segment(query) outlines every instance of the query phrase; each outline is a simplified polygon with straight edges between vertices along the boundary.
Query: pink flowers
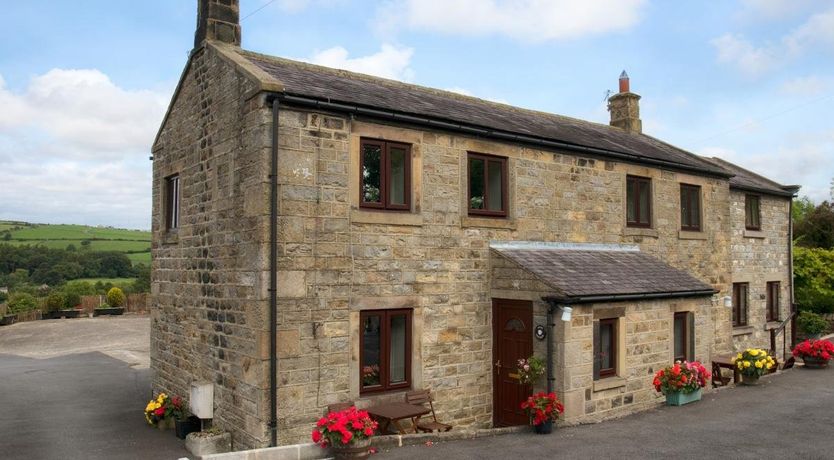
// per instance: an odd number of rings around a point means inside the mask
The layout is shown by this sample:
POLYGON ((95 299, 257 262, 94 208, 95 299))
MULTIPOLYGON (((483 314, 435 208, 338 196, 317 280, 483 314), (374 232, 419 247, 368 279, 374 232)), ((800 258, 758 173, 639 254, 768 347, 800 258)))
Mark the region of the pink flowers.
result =
POLYGON ((362 411, 353 406, 344 410, 336 412, 331 412, 317 421, 316 426, 313 430, 311 435, 313 442, 325 447, 338 442, 344 445, 350 444, 355 439, 362 439, 372 437, 378 425, 369 415, 366 411, 362 411))
POLYGON ((794 356, 803 358, 808 357, 825 360, 830 360, 834 355, 834 344, 833 344, 827 340, 811 340, 809 339, 797 345, 792 352, 794 356))

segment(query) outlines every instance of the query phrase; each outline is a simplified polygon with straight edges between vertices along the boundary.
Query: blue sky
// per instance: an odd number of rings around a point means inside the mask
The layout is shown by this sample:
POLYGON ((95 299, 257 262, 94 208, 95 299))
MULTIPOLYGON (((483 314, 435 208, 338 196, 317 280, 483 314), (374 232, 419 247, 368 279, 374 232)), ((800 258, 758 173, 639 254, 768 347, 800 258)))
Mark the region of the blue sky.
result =
MULTIPOLYGON (((241 0, 243 48, 389 77, 525 107, 607 123, 604 92, 615 89, 621 69, 629 71, 632 90, 640 94, 644 132, 696 153, 723 157, 786 184, 799 184, 815 202, 828 198, 834 170, 834 127, 829 109, 834 103, 834 0, 745 0, 701 3, 640 0, 550 1, 518 0, 391 0, 382 2, 335 0, 241 0)), ((150 228, 150 145, 193 42, 197 3, 192 0, 89 0, 84 2, 31 0, 5 5, 4 39, 0 43, 0 208, 0 219, 150 228)))

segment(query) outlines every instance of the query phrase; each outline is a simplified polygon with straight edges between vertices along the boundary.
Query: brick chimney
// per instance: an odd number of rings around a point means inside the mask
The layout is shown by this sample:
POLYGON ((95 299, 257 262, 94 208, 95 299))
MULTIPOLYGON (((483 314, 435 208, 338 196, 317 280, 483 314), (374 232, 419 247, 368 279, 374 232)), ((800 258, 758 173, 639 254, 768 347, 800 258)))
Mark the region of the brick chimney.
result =
POLYGON ((202 46, 205 41, 216 41, 241 46, 241 31, 239 17, 239 0, 198 0, 198 12, 197 25, 194 44, 195 48, 202 46))
POLYGON ((624 69, 619 78, 619 92, 610 97, 608 101, 608 109, 610 113, 610 125, 638 134, 642 132, 642 124, 639 112, 639 101, 641 96, 630 91, 630 82, 628 76, 624 69))

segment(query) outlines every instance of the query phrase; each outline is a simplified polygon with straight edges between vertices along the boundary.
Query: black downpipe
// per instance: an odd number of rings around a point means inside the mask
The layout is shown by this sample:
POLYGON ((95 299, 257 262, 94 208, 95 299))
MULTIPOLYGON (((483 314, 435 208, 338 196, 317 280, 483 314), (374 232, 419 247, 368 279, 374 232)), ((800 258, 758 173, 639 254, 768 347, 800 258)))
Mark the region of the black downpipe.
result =
POLYGON ((549 393, 553 392, 555 378, 553 368, 553 357, 554 353, 553 338, 555 329, 554 316, 554 311, 557 306, 555 302, 548 301, 547 317, 546 322, 547 320, 548 331, 546 339, 546 366, 547 392, 549 393))
MULTIPOLYGON (((788 216, 789 220, 788 247, 788 258, 789 256, 788 266, 789 274, 788 272, 790 307, 790 313, 793 314, 796 312, 796 307, 794 295, 794 275, 793 252, 793 225, 792 212, 794 204, 793 195, 790 200, 789 212, 788 216)), ((796 341, 797 324, 796 323, 796 315, 791 316, 791 323, 790 327, 791 333, 791 339, 790 348, 792 349, 796 341)), ((783 344, 785 339, 783 335, 783 344)))
POLYGON ((270 177, 270 260, 269 317, 270 325, 269 329, 270 339, 269 373, 270 409, 269 427, 270 433, 270 447, 275 447, 277 443, 277 253, 278 181, 278 151, 279 129, 279 102, 277 98, 272 100, 272 131, 270 177))

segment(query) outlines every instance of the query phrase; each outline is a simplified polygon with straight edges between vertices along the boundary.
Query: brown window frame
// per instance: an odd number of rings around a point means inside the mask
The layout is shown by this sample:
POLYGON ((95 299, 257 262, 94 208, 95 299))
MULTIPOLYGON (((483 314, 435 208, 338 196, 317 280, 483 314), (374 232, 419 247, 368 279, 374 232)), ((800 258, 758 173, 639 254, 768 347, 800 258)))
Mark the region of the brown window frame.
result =
POLYGON ((732 315, 733 319, 733 327, 740 327, 747 326, 748 322, 749 308, 749 283, 743 282, 745 283, 733 283, 733 291, 732 295, 733 309, 732 315), (743 299, 744 307, 743 312, 741 307, 742 305, 742 289, 743 287, 744 294, 743 299))
POLYGON ((359 199, 360 207, 390 211, 411 211, 412 180, 412 162, 411 145, 405 143, 365 138, 361 138, 359 156, 359 199), (381 154, 380 161, 380 202, 368 202, 364 200, 364 185, 363 178, 365 145, 372 145, 379 146, 381 154), (404 194, 404 204, 396 204, 390 203, 388 185, 391 175, 390 151, 393 147, 404 149, 406 159, 405 163, 404 194))
POLYGON ((697 185, 685 184, 680 184, 680 198, 681 220, 681 230, 688 231, 701 231, 701 219, 703 211, 701 196, 701 187, 697 185), (693 197, 697 198, 698 208, 698 212, 695 214, 692 213, 692 207, 693 197), (689 222, 686 222, 684 218, 684 209, 689 210, 689 222), (692 220, 693 216, 697 216, 697 222, 693 224, 692 220))
POLYGON ((597 356, 601 351, 602 347, 601 346, 602 328, 606 325, 610 325, 611 329, 610 340, 609 347, 611 351, 611 362, 613 367, 609 368, 602 368, 600 357, 599 378, 600 379, 616 376, 617 374, 618 351, 617 347, 618 341, 618 324, 619 318, 599 319, 600 337, 600 343, 595 343, 595 347, 599 347, 599 349, 594 351, 597 356))
POLYGON ((677 347, 677 343, 680 339, 682 342, 682 347, 684 354, 683 356, 677 355, 673 357, 674 361, 686 361, 690 360, 689 353, 689 336, 691 333, 689 330, 689 316, 690 312, 675 312, 673 318, 673 354, 675 354, 675 350, 677 347), (675 324, 681 317, 683 321, 683 326, 682 328, 683 334, 681 338, 674 334, 675 328, 675 324))
POLYGON ((781 283, 778 281, 771 281, 766 283, 767 292, 766 297, 766 321, 770 322, 772 321, 780 321, 780 295, 781 283))
POLYGON ((467 152, 467 177, 467 207, 469 215, 496 217, 507 217, 509 208, 508 197, 508 166, 507 157, 503 157, 475 152, 467 152), (470 159, 479 159, 484 160, 484 175, 483 179, 484 189, 484 209, 475 209, 471 208, 471 201, 472 197, 470 183, 470 159), (492 211, 488 210, 488 192, 489 186, 488 181, 489 173, 488 175, 490 161, 497 161, 501 163, 502 178, 501 182, 502 206, 502 210, 498 211, 492 211))
POLYGON ((651 178, 637 176, 627 175, 626 180, 626 206, 628 206, 628 201, 633 201, 636 221, 628 221, 628 214, 626 207, 626 222, 628 227, 647 228, 652 228, 652 189, 651 178), (648 217, 646 223, 641 222, 643 215, 643 211, 640 206, 640 191, 643 186, 648 187, 648 203, 646 212, 648 217), (629 200, 629 194, 633 188, 634 190, 633 196, 629 200))
POLYGON ((761 230, 761 200, 759 195, 747 194, 745 196, 745 229, 756 231, 761 230), (753 213, 751 208, 753 203, 755 203, 755 213, 753 213), (755 221, 753 221, 753 217, 755 217, 755 221))
POLYGON ((181 199, 181 183, 179 174, 174 174, 164 178, 165 208, 165 227, 166 231, 176 230, 179 226, 180 221, 181 199))
POLYGON ((412 384, 411 361, 413 351, 412 340, 412 309, 392 309, 388 310, 364 310, 360 312, 359 349, 360 349, 359 358, 360 394, 377 393, 410 388, 412 384), (380 385, 371 387, 364 387, 362 383, 362 372, 364 364, 365 350, 363 340, 365 319, 370 316, 380 316, 380 385), (405 345, 406 349, 405 360, 405 382, 393 384, 389 383, 390 343, 390 329, 391 317, 406 315, 406 332, 405 345))

